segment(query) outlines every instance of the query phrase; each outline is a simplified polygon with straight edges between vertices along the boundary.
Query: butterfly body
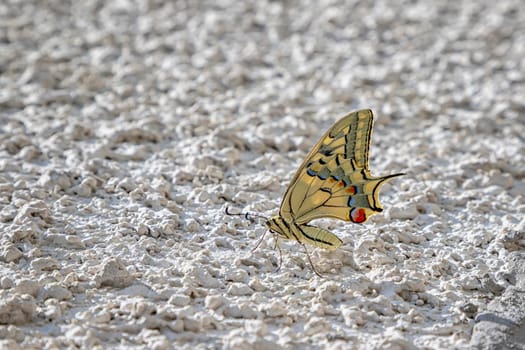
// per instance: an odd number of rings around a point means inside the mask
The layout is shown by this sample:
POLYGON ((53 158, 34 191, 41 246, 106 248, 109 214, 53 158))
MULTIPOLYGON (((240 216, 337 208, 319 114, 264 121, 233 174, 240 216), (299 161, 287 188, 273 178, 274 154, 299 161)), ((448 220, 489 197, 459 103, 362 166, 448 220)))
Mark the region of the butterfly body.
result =
POLYGON ((349 222, 360 223, 365 222, 371 215, 383 211, 379 199, 379 190, 381 185, 392 178, 403 174, 397 174, 380 177, 373 177, 368 168, 368 158, 373 122, 372 110, 367 109, 350 113, 334 124, 312 149, 299 168, 287 190, 281 205, 279 214, 266 221, 266 226, 281 238, 295 240, 302 244, 308 243, 321 248, 332 250, 338 248, 343 242, 331 232, 308 224, 312 220, 320 218, 334 218, 349 222))
POLYGON ((343 242, 338 237, 326 230, 305 224, 300 225, 292 221, 288 221, 280 216, 275 216, 266 221, 266 225, 271 231, 279 235, 281 238, 286 239, 295 240, 301 243, 308 243, 315 246, 326 249, 331 250, 337 249, 343 242))

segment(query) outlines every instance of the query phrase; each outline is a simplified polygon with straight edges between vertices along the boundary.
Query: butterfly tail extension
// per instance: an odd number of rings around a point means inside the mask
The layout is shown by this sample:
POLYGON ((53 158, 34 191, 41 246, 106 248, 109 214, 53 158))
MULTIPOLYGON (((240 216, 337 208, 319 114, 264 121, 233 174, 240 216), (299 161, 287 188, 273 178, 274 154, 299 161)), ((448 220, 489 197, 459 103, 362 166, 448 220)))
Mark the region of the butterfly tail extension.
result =
POLYGON ((304 243, 305 242, 317 247, 329 250, 334 250, 341 246, 343 242, 337 236, 330 232, 321 228, 316 227, 308 225, 300 225, 296 227, 299 229, 301 241, 304 243))
POLYGON ((384 211, 379 199, 379 194, 381 186, 385 183, 396 177, 400 176, 405 174, 400 173, 371 179, 362 185, 362 191, 351 197, 349 201, 349 204, 352 208, 350 212, 350 220, 356 223, 361 223, 367 220, 371 215, 384 211))
MULTIPOLYGON (((373 188, 369 188, 372 192, 374 205, 378 204, 377 205, 378 209, 380 207, 382 212, 382 207, 379 201, 379 195, 380 189, 382 185, 396 177, 403 175, 405 175, 400 173, 401 174, 395 174, 382 177, 370 183, 365 185, 364 188, 368 187, 372 187, 371 184, 374 184, 373 188)), ((365 191, 366 193, 366 188, 365 191)))

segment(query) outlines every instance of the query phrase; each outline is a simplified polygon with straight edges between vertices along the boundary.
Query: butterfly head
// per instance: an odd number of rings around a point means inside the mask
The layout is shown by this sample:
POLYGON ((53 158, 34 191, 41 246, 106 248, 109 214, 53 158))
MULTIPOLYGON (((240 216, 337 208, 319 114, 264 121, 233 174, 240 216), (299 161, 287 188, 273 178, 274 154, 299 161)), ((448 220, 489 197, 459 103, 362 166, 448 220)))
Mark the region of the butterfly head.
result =
POLYGON ((270 231, 271 232, 280 236, 283 238, 288 238, 288 236, 285 232, 289 231, 288 225, 281 216, 275 216, 270 218, 265 222, 265 225, 270 231))

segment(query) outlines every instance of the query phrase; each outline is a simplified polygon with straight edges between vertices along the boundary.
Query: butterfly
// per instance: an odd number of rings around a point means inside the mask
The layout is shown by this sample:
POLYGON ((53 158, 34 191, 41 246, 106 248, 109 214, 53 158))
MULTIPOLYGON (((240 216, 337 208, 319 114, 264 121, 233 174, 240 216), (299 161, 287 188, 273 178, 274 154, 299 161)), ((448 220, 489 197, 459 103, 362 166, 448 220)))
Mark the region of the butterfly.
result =
POLYGON ((335 250, 344 243, 336 235, 324 229, 308 224, 312 220, 322 218, 333 218, 355 223, 363 223, 371 216, 383 210, 379 198, 380 186, 397 176, 405 175, 401 173, 379 177, 373 177, 368 169, 369 149, 373 124, 373 113, 369 108, 349 113, 334 124, 321 138, 306 157, 293 178, 283 198, 278 215, 265 220, 265 226, 278 238, 298 241, 304 247, 313 270, 319 275, 311 261, 305 243, 328 250, 335 250))

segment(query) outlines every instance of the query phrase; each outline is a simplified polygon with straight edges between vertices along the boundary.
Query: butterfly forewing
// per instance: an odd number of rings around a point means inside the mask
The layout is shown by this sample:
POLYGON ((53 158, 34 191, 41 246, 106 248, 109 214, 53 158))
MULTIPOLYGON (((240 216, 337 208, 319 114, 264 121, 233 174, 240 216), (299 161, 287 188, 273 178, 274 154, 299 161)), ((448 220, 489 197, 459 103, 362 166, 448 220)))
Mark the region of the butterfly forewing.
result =
POLYGON ((280 214, 285 220, 299 224, 304 224, 314 219, 328 217, 359 223, 364 222, 370 216, 382 210, 378 195, 379 189, 382 183, 396 175, 377 178, 372 177, 368 170, 368 159, 373 121, 372 111, 367 109, 351 113, 341 119, 330 129, 323 136, 308 155, 295 175, 284 197, 280 210, 280 214))
POLYGON ((367 109, 348 114, 336 123, 329 131, 325 141, 323 141, 323 145, 329 138, 333 138, 328 145, 339 146, 339 142, 343 140, 344 151, 343 156, 344 159, 353 159, 357 167, 368 169, 368 152, 371 136, 373 121, 373 115, 371 110, 367 109))

